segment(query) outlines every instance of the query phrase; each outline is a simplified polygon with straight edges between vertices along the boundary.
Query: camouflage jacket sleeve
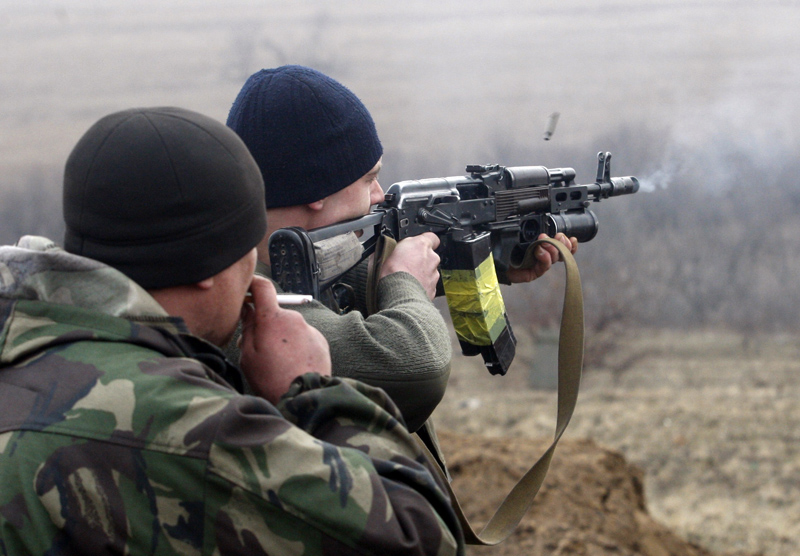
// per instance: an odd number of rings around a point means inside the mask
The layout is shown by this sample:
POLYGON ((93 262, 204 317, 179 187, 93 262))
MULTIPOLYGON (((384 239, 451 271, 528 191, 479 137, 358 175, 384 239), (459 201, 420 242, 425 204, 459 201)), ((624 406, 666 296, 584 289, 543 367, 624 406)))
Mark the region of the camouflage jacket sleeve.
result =
POLYGON ((341 315, 316 302, 296 307, 309 324, 320 330, 329 342, 334 375, 356 379, 385 390, 400 409, 409 430, 416 431, 430 415, 443 397, 449 376, 452 350, 448 328, 440 312, 428 298, 420 283, 409 274, 400 272, 382 278, 378 286, 378 312, 365 318, 358 310, 341 315))
MULTIPOLYGON (((239 542, 270 537, 271 545, 284 544, 303 554, 455 554, 464 551, 459 524, 441 485, 437 484, 411 436, 399 423, 392 404, 383 392, 357 382, 309 374, 297 379, 277 408, 294 427, 287 427, 276 436, 253 443, 262 428, 231 422, 221 431, 210 462, 212 473, 231 486, 235 495, 229 497, 227 485, 222 490, 223 506, 230 505, 231 549, 237 551, 253 548, 239 542), (253 509, 245 520, 241 517, 248 507, 253 509), (279 508, 280 520, 272 517, 279 508), (267 469, 258 463, 268 461, 267 469)), ((221 552, 226 553, 224 542, 220 544, 221 552)))
MULTIPOLYGON (((6 414, 0 428, 0 554, 46 553, 215 554, 382 555, 463 554, 463 537, 446 495, 429 472, 410 434, 401 427, 385 394, 362 384, 310 375, 299 378, 279 405, 279 410, 262 399, 235 394, 192 359, 171 359, 155 363, 146 356, 140 366, 146 378, 134 381, 111 377, 94 365, 49 366, 32 373, 22 369, 0 369, 0 397, 7 408, 33 408, 6 414), (55 385, 47 398, 37 396, 28 387, 42 380, 55 385)), ((97 353, 107 352, 119 362, 119 353, 100 345, 97 353)))

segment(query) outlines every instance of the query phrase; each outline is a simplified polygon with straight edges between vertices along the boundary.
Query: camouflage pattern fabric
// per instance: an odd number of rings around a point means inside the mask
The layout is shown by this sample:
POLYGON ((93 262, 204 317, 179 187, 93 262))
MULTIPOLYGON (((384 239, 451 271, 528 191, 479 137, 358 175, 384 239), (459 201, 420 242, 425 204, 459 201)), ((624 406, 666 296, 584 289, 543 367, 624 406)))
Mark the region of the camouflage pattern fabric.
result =
POLYGON ((64 252, 41 238, 23 238, 17 246, 0 248, 0 554, 382 554, 463 554, 463 538, 446 494, 434 478, 397 411, 384 392, 351 380, 309 374, 299 378, 276 407, 257 397, 240 395, 185 346, 202 347, 202 341, 181 342, 182 322, 167 316, 150 296, 113 269, 64 252))

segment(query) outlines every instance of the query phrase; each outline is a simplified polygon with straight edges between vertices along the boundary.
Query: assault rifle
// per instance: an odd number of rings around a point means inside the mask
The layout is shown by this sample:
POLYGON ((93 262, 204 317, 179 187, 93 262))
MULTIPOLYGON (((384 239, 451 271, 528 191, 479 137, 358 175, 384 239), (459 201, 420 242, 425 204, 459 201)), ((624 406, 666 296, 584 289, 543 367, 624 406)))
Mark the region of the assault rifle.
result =
POLYGON ((516 341, 507 318, 498 282, 508 283, 506 271, 530 265, 533 244, 542 232, 553 238, 559 232, 585 243, 597 235, 599 220, 589 208, 592 202, 638 191, 639 183, 636 177, 610 177, 611 153, 599 152, 595 184, 575 185, 576 171, 571 168, 548 169, 542 166, 505 167, 498 165, 471 165, 466 167, 467 176, 401 181, 390 186, 385 194, 385 200, 366 216, 309 231, 296 227, 277 230, 269 239, 269 248, 273 278, 285 291, 312 295, 317 299, 348 270, 373 253, 381 240, 387 236, 397 241, 426 232, 436 232, 442 241, 439 248, 441 287, 447 297, 453 323, 464 355, 482 355, 491 374, 505 374, 514 356, 516 341), (360 240, 355 231, 362 231, 360 240))

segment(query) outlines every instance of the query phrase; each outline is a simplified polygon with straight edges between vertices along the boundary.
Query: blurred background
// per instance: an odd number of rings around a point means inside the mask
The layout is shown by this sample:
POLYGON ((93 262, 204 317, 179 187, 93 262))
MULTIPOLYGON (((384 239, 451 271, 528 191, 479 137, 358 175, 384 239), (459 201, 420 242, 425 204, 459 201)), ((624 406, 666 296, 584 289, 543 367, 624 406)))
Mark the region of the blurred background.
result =
MULTIPOLYGON (((223 120, 244 79, 258 69, 289 63, 310 65, 337 78, 359 95, 374 115, 385 149, 383 187, 399 180, 462 174, 467 163, 575 167, 579 183, 593 183, 597 151, 613 152, 612 174, 639 176, 643 191, 596 206, 601 225, 599 237, 579 251, 590 325, 609 328, 625 322, 660 326, 723 325, 743 332, 795 329, 800 298, 797 209, 800 205, 798 148, 800 128, 799 2, 789 0, 741 1, 624 0, 610 4, 583 0, 391 2, 341 1, 151 0, 111 3, 99 0, 0 0, 0 242, 9 244, 28 232, 61 239, 59 186, 63 164, 72 146, 93 122, 110 112, 135 106, 178 105, 223 120), (551 113, 561 113, 551 141, 542 140, 551 113)), ((515 320, 537 328, 554 318, 558 277, 543 285, 519 287, 506 294, 510 304, 536 304, 540 311, 515 311, 515 320)))
MULTIPOLYGON (((136 0, 0 0, 0 244, 13 243, 22 234, 40 234, 62 241, 60 177, 70 149, 94 121, 111 112, 137 106, 177 105, 223 120, 246 77, 262 68, 291 63, 313 66, 351 87, 373 114, 385 151, 381 183, 464 174, 466 164, 538 165, 575 168, 578 183, 594 182, 598 151, 612 151, 612 176, 636 175, 643 185, 639 194, 607 200, 593 207, 600 221, 599 235, 576 254, 583 281, 587 327, 584 389, 570 432, 616 448, 646 470, 648 499, 655 515, 692 541, 725 550, 744 549, 790 555, 800 551, 800 525, 788 517, 800 510, 800 413, 796 401, 799 393, 800 223, 800 2, 796 0, 619 0, 611 3, 582 0, 408 0, 401 2, 354 0, 136 0), (550 141, 542 138, 554 111, 561 115, 550 141)), ((451 383, 437 419, 453 429, 497 435, 546 436, 553 424, 530 410, 549 395, 524 393, 525 367, 536 370, 542 339, 559 324, 564 272, 560 266, 532 284, 503 288, 510 317, 521 343, 507 381, 491 382, 484 369, 459 370, 466 358, 455 356, 451 383)))

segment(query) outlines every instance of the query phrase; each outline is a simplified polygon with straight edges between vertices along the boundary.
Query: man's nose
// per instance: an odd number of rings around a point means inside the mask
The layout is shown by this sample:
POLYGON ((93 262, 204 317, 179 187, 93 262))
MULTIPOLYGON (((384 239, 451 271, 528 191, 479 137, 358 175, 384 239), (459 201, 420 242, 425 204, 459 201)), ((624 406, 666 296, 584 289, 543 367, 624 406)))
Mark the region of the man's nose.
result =
POLYGON ((370 193, 370 199, 371 205, 379 204, 383 202, 385 197, 384 193, 378 181, 375 180, 370 193))

